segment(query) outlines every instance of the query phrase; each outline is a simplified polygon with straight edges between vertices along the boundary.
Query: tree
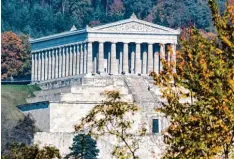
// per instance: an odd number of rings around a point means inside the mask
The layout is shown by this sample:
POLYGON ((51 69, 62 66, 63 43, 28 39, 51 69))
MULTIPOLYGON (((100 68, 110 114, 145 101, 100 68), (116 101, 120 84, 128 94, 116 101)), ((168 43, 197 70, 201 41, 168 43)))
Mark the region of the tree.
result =
POLYGON ((126 12, 126 15, 125 15, 128 19, 132 13, 135 13, 139 19, 143 19, 147 17, 147 16, 150 12, 152 7, 152 1, 150 0, 137 0, 139 1, 133 0, 125 0, 124 3, 126 10, 127 8, 126 12))
POLYGON ((132 130, 132 125, 134 122, 132 116, 140 109, 136 105, 121 101, 120 94, 118 91, 107 91, 103 93, 107 96, 107 101, 105 101, 101 104, 94 107, 86 116, 87 117, 82 118, 80 123, 75 126, 75 131, 82 131, 87 130, 90 135, 96 138, 102 137, 108 135, 115 137, 118 141, 118 143, 114 143, 115 147, 112 153, 115 157, 126 159, 131 158, 135 159, 138 158, 136 152, 139 148, 139 143, 141 136, 145 135, 146 130, 143 126, 138 132, 132 130))
POLYGON ((96 143, 97 142, 93 139, 92 139, 90 135, 80 134, 78 135, 77 135, 73 138, 73 142, 72 147, 68 148, 72 151, 64 158, 68 158, 85 159, 97 159, 97 158, 99 151, 97 148, 96 143))
POLYGON ((56 159, 61 159, 61 157, 58 149, 52 146, 44 146, 41 150, 38 146, 38 145, 27 146, 24 144, 15 143, 10 146, 10 149, 7 154, 2 157, 4 159, 56 159))
POLYGON ((2 65, 2 79, 12 77, 10 76, 17 77, 29 77, 31 74, 31 46, 28 41, 29 37, 28 36, 23 34, 19 36, 12 32, 7 32, 2 34, 2 57, 1 61, 2 65))
POLYGON ((92 8, 91 0, 78 0, 80 1, 75 0, 71 0, 70 2, 69 0, 69 12, 72 16, 76 23, 78 28, 86 27, 84 26, 87 24, 88 24, 91 18, 91 14, 93 9, 92 8))
POLYGON ((29 77, 31 74, 31 46, 29 42, 29 36, 23 34, 21 35, 20 36, 21 41, 22 39, 23 50, 24 48, 25 55, 22 59, 22 66, 20 67, 19 74, 20 77, 29 77))
POLYGON ((122 1, 120 0, 113 0, 113 2, 110 6, 110 15, 116 17, 118 18, 116 19, 122 19, 124 14, 124 6, 122 1))
POLYGON ((1 72, 1 77, 2 79, 7 78, 13 76, 13 77, 18 75, 18 71, 22 65, 23 58, 26 56, 22 43, 22 41, 15 33, 11 32, 6 32, 2 34, 2 46, 1 63, 1 67, 2 65, 1 72))
MULTIPOLYGON (((192 27, 184 31, 181 38, 181 50, 177 54, 176 74, 174 70, 175 63, 169 63, 162 59, 164 66, 163 70, 159 75, 152 73, 156 84, 160 85, 163 96, 166 100, 163 104, 162 108, 157 110, 162 112, 171 119, 171 124, 164 135, 165 142, 168 144, 167 154, 163 158, 223 158, 228 159, 233 154, 234 120, 234 45, 234 24, 232 20, 233 15, 230 9, 230 1, 227 2, 227 9, 222 17, 219 13, 218 6, 215 0, 209 0, 209 6, 212 12, 213 20, 217 35, 215 38, 208 39, 202 36, 196 28, 192 27), (190 98, 190 102, 182 102, 186 96, 190 98)), ((172 47, 168 47, 168 51, 172 56, 172 47)))

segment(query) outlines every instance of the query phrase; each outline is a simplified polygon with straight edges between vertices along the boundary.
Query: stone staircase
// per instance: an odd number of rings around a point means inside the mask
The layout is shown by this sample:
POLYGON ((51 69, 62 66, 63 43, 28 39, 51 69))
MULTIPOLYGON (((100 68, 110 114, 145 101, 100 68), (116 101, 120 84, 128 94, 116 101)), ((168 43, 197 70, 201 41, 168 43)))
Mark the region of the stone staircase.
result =
POLYGON ((160 102, 157 95, 150 89, 149 91, 148 88, 149 85, 151 89, 152 87, 151 82, 153 85, 153 81, 149 81, 149 79, 139 76, 140 77, 133 76, 135 77, 127 76, 129 77, 125 77, 124 81, 125 79, 126 84, 132 93, 133 95, 134 101, 135 99, 136 104, 143 108, 144 111, 150 112, 156 108, 157 107, 161 107, 160 102))

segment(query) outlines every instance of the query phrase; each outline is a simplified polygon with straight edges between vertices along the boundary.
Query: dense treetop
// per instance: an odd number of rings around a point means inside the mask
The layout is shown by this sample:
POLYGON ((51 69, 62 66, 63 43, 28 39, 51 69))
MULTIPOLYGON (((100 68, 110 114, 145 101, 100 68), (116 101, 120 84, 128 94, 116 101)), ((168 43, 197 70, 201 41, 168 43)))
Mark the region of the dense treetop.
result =
MULTIPOLYGON (((194 25, 199 29, 203 29, 207 31, 213 31, 213 26, 211 18, 211 14, 206 0, 132 0, 19 0, 2 0, 2 32, 10 31, 27 34, 34 38, 57 33, 69 30, 73 24, 79 29, 85 27, 86 24, 92 26, 128 18, 134 12, 138 18, 162 25, 174 28, 183 27, 194 25)), ((222 12, 224 9, 226 0, 219 0, 219 4, 222 12)))

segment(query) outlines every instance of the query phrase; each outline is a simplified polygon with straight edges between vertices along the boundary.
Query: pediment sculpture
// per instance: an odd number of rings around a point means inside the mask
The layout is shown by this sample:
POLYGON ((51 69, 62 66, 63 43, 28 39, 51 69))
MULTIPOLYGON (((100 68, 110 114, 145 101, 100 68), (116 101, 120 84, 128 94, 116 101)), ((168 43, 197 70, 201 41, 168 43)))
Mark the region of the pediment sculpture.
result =
POLYGON ((143 24, 136 22, 131 22, 127 23, 121 24, 116 25, 103 28, 98 29, 98 30, 103 31, 118 31, 135 32, 158 32, 162 33, 165 32, 169 32, 167 31, 166 31, 160 28, 158 28, 144 24, 143 24))

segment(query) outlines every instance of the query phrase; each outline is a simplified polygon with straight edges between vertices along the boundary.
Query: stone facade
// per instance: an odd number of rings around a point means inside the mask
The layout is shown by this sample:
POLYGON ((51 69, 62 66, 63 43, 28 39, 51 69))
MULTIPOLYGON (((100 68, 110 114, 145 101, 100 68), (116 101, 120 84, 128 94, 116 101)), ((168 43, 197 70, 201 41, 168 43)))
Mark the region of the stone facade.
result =
MULTIPOLYGON (((152 159, 152 150, 158 157, 162 154, 165 147, 162 140, 161 132, 168 126, 169 122, 162 114, 155 112, 155 108, 160 107, 160 93, 157 87, 149 91, 147 86, 153 82, 148 77, 138 76, 132 76, 128 76, 84 77, 80 83, 81 84, 73 84, 65 86, 61 85, 61 87, 57 86, 59 88, 48 88, 44 87, 44 89, 35 93, 36 97, 30 99, 31 103, 25 105, 17 106, 21 111, 26 114, 30 113, 36 122, 36 126, 42 131, 35 134, 34 139, 34 143, 40 144, 40 146, 47 145, 53 145, 58 148, 63 156, 67 154, 72 143, 72 139, 74 135, 74 125, 78 123, 82 117, 84 117, 95 105, 99 104, 105 99, 101 92, 108 90, 118 90, 121 94, 122 100, 131 103, 136 103, 141 109, 141 111, 130 117, 135 121, 132 130, 133 132, 138 130, 142 124, 146 125, 148 135, 141 139, 141 147, 138 153, 140 157, 147 156, 152 159), (159 134, 153 134, 152 132, 152 119, 159 119, 159 134), (49 102, 37 101, 45 98, 50 93, 50 98, 49 102)), ((109 136, 105 136, 97 141, 100 151, 99 158, 103 159, 114 158, 111 156, 112 148, 116 144, 116 140, 109 136)))
MULTIPOLYGON (((152 71, 159 73, 162 69, 162 65, 159 60, 162 58, 175 63, 177 38, 179 31, 140 20, 134 14, 128 19, 95 27, 87 27, 82 30, 77 30, 74 26, 70 31, 41 38, 31 40, 32 48, 32 84, 38 83, 42 90, 35 92, 36 97, 27 99, 28 104, 17 106, 21 111, 26 114, 30 113, 36 122, 36 126, 43 132, 37 132, 34 137, 34 143, 40 144, 40 146, 49 145, 53 145, 57 147, 63 156, 69 153, 69 148, 72 144, 72 140, 75 134, 74 127, 94 106, 101 103, 106 98, 101 94, 106 90, 119 90, 123 101, 136 104, 142 109, 133 116, 129 116, 135 121, 131 131, 137 131, 143 123, 147 129, 147 135, 141 138, 140 148, 137 152, 140 158, 160 158, 164 151, 165 147, 161 133, 169 124, 169 120, 162 115, 154 110, 161 106, 162 97, 158 87, 153 86, 153 80, 145 75, 152 71), (153 134, 153 120, 158 120, 158 132, 153 134), (172 55, 168 54, 166 50, 168 45, 172 45, 173 51, 172 55), (150 85, 151 89, 147 90, 150 85)), ((100 150, 99 159, 109 159, 114 157, 111 154, 113 148, 117 141, 113 136, 105 136, 97 140, 98 149, 100 150)))
POLYGON ((120 74, 147 74, 152 71, 158 72, 163 68, 160 64, 160 58, 166 58, 172 62, 175 62, 177 38, 179 31, 140 20, 133 14, 129 19, 116 22, 91 28, 87 26, 84 30, 76 30, 72 27, 71 31, 31 40, 32 48, 32 81, 36 83, 53 79, 56 79, 78 75, 93 74, 111 74, 115 75, 120 74), (172 45, 173 49, 173 54, 169 55, 165 49, 167 45, 172 45))

